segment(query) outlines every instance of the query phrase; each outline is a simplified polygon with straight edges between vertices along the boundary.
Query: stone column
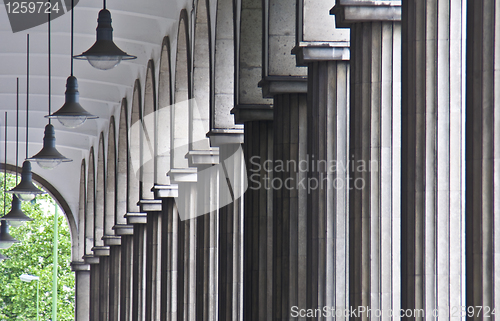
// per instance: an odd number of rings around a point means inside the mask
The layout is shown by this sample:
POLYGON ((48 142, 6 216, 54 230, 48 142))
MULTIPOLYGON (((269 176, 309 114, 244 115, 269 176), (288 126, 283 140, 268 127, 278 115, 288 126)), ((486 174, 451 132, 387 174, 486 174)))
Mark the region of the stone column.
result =
POLYGON ((460 315, 452 310, 465 305, 463 277, 465 260, 463 242, 465 236, 463 192, 463 122, 464 90, 463 86, 464 58, 462 27, 464 22, 463 2, 447 0, 410 0, 403 1, 402 14, 403 45, 402 114, 402 291, 402 309, 423 309, 427 312, 440 308, 439 320, 460 319, 460 315))
POLYGON ((498 147, 500 142, 500 99, 499 89, 500 51, 498 47, 500 34, 499 9, 498 2, 480 0, 467 2, 467 77, 466 130, 466 250, 467 258, 466 275, 467 306, 483 306, 483 313, 477 313, 469 320, 497 319, 486 312, 485 307, 496 308, 500 307, 500 240, 500 185, 500 151, 498 147))
POLYGON ((115 226, 115 233, 121 236, 121 260, 120 273, 121 277, 120 284, 120 313, 119 311, 121 321, 128 321, 132 320, 132 280, 134 276, 133 271, 133 254, 134 250, 133 243, 133 226, 126 226, 119 227, 115 226))
MULTIPOLYGON (((332 4, 310 0, 303 0, 297 16, 297 43, 292 52, 296 55, 297 66, 308 66, 307 139, 307 168, 303 167, 308 172, 307 181, 308 193, 307 238, 307 297, 306 308, 313 309, 331 307, 343 312, 348 306, 348 257, 348 198, 349 184, 348 180, 349 102, 349 30, 336 27, 335 20, 328 12, 332 4)), ((345 314, 337 315, 330 310, 328 314, 318 315, 314 320, 346 320, 345 314)))
POLYGON ((109 318, 108 320, 112 321, 116 321, 120 320, 120 294, 121 272, 121 236, 109 235, 104 237, 104 245, 110 247, 109 264, 109 291, 108 308, 109 318))
POLYGON ((131 321, 144 321, 146 314, 146 255, 147 235, 146 231, 147 217, 147 213, 127 213, 126 216, 128 225, 133 225, 132 248, 133 248, 131 260, 132 263, 131 272, 133 274, 131 288, 132 293, 131 310, 131 321))
POLYGON ((266 171, 265 167, 273 158, 273 111, 271 107, 263 105, 259 108, 255 106, 238 106, 235 116, 236 123, 244 123, 245 127, 244 146, 245 161, 247 169, 248 181, 248 188, 245 194, 244 205, 244 256, 243 260, 244 280, 244 304, 243 316, 244 320, 272 320, 273 312, 272 298, 273 228, 273 190, 264 187, 266 180, 273 177, 272 170, 266 171))
POLYGON ((71 265, 72 269, 75 273, 75 286, 76 290, 75 297, 75 321, 85 321, 90 320, 90 265, 83 262, 73 262, 71 265))
POLYGON ((349 225, 349 305, 355 307, 362 306, 370 309, 376 313, 364 313, 352 319, 369 320, 390 320, 389 311, 399 311, 400 303, 400 239, 401 137, 401 3, 397 1, 380 1, 364 0, 355 2, 339 0, 332 11, 336 16, 337 27, 350 27, 351 49, 350 104, 349 225))

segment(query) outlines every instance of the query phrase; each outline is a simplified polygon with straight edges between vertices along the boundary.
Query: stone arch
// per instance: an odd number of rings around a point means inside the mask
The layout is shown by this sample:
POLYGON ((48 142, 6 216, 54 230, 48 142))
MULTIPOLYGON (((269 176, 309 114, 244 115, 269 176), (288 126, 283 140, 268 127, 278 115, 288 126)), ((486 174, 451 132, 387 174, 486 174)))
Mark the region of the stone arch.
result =
POLYGON ((128 141, 128 116, 127 101, 124 97, 122 101, 120 114, 119 118, 118 137, 117 167, 116 184, 116 224, 127 224, 125 215, 128 210, 127 194, 128 196, 128 152, 129 148, 128 141))
POLYGON ((94 245, 94 234, 95 200, 95 171, 94 150, 93 145, 90 150, 87 171, 87 191, 86 195, 85 218, 85 256, 92 256, 92 249, 94 245))
POLYGON ((129 135, 129 150, 128 157, 129 155, 128 169, 128 192, 127 197, 128 201, 127 212, 139 212, 139 208, 137 204, 139 202, 142 177, 140 177, 141 172, 140 169, 140 160, 141 162, 140 153, 140 145, 141 127, 139 122, 142 118, 141 97, 141 87, 140 82, 137 78, 135 82, 133 94, 129 135))
POLYGON ((178 29, 176 58, 175 67, 175 88, 174 96, 175 106, 171 109, 172 129, 172 140, 173 154, 171 158, 171 168, 188 168, 188 163, 185 157, 189 150, 189 110, 188 101, 190 97, 189 75, 190 65, 190 57, 188 33, 188 19, 186 11, 182 10, 178 29))
POLYGON ((209 143, 206 134, 209 130, 210 108, 210 66, 211 62, 210 47, 210 40, 209 17, 206 0, 199 0, 197 4, 194 39, 193 82, 193 91, 194 103, 191 104, 190 122, 191 127, 189 140, 190 150, 205 150, 209 149, 209 143))
MULTIPOLYGON (((78 213, 73 213, 67 201, 55 187, 45 179, 35 172, 32 172, 32 179, 47 192, 61 209, 65 217, 69 227, 71 243, 72 243, 72 261, 81 261, 84 254, 84 242, 85 236, 84 232, 85 220, 85 200, 86 194, 85 185, 85 160, 82 160, 81 178, 80 185, 80 196, 81 204, 78 209, 78 213)), ((6 164, 6 172, 16 175, 16 166, 14 165, 6 164)), ((22 171, 22 167, 17 167, 17 174, 22 171)))
POLYGON ((141 164, 143 164, 141 167, 141 199, 153 199, 153 194, 151 191, 154 185, 154 179, 155 175, 154 170, 154 162, 156 134, 156 129, 155 122, 156 116, 154 112, 156 111, 156 99, 155 68, 153 60, 149 60, 146 76, 144 98, 144 111, 141 119, 143 127, 144 135, 140 135, 141 141, 141 164))
POLYGON ((115 221, 116 213, 116 202, 117 198, 116 191, 116 147, 115 124, 115 119, 112 115, 110 119, 110 124, 108 132, 108 146, 107 159, 105 199, 106 199, 105 204, 104 231, 104 235, 113 235, 113 227, 116 223, 115 221))
POLYGON ((156 149, 155 152, 156 157, 155 160, 155 184, 166 185, 170 184, 170 181, 166 174, 170 171, 170 147, 171 139, 170 126, 166 126, 165 124, 171 124, 171 106, 172 102, 171 89, 172 84, 171 75, 171 63, 170 40, 168 36, 163 39, 160 61, 160 66, 158 84, 158 116, 156 120, 159 125, 156 132, 157 136, 155 144, 156 149))
POLYGON ((104 233, 105 199, 105 189, 106 185, 105 178, 104 137, 104 135, 102 132, 99 136, 98 150, 97 159, 97 165, 95 191, 95 196, 94 227, 94 246, 104 246, 103 239, 104 233))
POLYGON ((211 129, 230 128, 234 127, 234 117, 230 112, 234 106, 234 95, 235 53, 234 36, 234 15, 233 0, 218 0, 217 5, 216 17, 215 38, 214 75, 213 98, 211 105, 211 113, 210 117, 211 129))

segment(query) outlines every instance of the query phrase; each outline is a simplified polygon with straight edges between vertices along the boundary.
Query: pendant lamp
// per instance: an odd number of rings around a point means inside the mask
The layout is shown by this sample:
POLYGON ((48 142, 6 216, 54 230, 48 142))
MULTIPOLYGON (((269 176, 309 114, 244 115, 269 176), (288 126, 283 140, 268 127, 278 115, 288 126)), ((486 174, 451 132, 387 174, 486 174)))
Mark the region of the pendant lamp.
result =
MULTIPOLYGON (((62 162, 71 162, 71 159, 67 158, 57 151, 55 144, 55 131, 50 119, 49 117, 49 122, 46 126, 43 141, 43 147, 37 154, 27 159, 31 161, 36 161, 39 166, 45 169, 52 169, 59 165, 62 162)), ((48 23, 48 75, 49 79, 48 94, 48 108, 49 116, 51 113, 51 32, 50 11, 48 14, 49 18, 48 23)))
MULTIPOLYGON (((32 179, 31 164, 29 160, 25 160, 23 164, 21 176, 21 182, 14 188, 7 192, 9 193, 13 193, 17 196, 19 200, 24 201, 30 201, 34 199, 37 195, 41 194, 45 194, 45 192, 39 189, 33 184, 32 179)), ((26 158, 28 154, 28 133, 29 98, 29 33, 27 36, 27 84, 26 107, 26 158)), ((18 140, 16 140, 16 151, 18 144, 18 140)), ((18 122, 15 130, 18 131, 18 122)), ((16 169, 17 167, 17 156, 16 158, 16 169)))
POLYGON ((0 249, 7 249, 11 247, 14 243, 18 243, 19 241, 12 237, 9 233, 9 226, 7 221, 1 221, 0 230, 0 249))
POLYGON ((74 0, 72 0, 71 3, 71 57, 71 74, 67 79, 65 97, 65 104, 58 110, 52 114, 44 117, 49 118, 55 118, 64 126, 70 128, 75 128, 80 126, 88 119, 97 119, 98 117, 87 112, 79 103, 79 96, 77 78, 73 76, 73 54, 74 32, 74 0))
POLYGON ((96 31, 96 41, 92 47, 78 56, 74 56, 75 59, 87 59, 90 64, 95 68, 102 70, 108 70, 113 68, 123 60, 132 60, 137 58, 136 56, 130 55, 118 48, 113 41, 113 29, 111 23, 112 21, 110 12, 106 8, 106 0, 103 0, 103 8, 99 13, 98 20, 98 25, 96 31))
MULTIPOLYGON (((18 227, 22 225, 25 221, 29 221, 33 220, 22 212, 20 199, 18 199, 16 195, 12 195, 11 210, 6 214, 0 218, 0 220, 5 220, 9 222, 13 227, 18 227)), ((5 143, 4 180, 4 192, 6 189, 6 175, 7 153, 7 111, 5 114, 5 143)), ((17 105, 17 120, 19 113, 19 79, 17 79, 17 99, 16 97, 17 105)), ((16 186, 17 184, 17 164, 16 166, 16 186)), ((16 158, 18 154, 16 147, 16 158)), ((4 193, 4 204, 5 202, 5 192, 4 193)))

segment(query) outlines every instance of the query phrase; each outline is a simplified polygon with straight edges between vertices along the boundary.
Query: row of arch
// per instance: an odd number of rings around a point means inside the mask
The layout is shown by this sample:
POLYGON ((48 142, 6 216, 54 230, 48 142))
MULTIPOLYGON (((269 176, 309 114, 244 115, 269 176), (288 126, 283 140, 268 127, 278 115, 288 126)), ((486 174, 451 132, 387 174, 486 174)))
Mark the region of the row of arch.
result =
POLYGON ((104 247, 103 236, 113 236, 115 226, 128 224, 124 214, 141 212, 140 200, 154 199, 152 188, 156 185, 170 185, 171 181, 167 174, 171 168, 189 168, 186 156, 190 149, 205 150, 210 148, 206 135, 208 130, 220 127, 221 122, 217 120, 218 108, 228 95, 233 99, 234 85, 234 50, 228 54, 227 48, 234 48, 234 35, 233 4, 231 0, 218 0, 215 24, 211 22, 209 0, 199 0, 195 7, 193 32, 190 33, 189 13, 184 9, 180 13, 176 39, 166 35, 161 45, 161 53, 158 66, 152 58, 148 63, 143 89, 141 79, 135 79, 131 99, 123 98, 118 113, 110 117, 108 130, 100 133, 97 145, 91 147, 87 158, 81 161, 78 224, 78 237, 73 236, 73 242, 79 243, 78 250, 73 252, 73 261, 80 261, 85 257, 93 257, 93 250, 104 247), (138 157, 143 166, 138 170, 133 158, 138 157), (151 160, 145 156, 155 153, 151 160), (215 26, 215 32, 210 31, 215 26))

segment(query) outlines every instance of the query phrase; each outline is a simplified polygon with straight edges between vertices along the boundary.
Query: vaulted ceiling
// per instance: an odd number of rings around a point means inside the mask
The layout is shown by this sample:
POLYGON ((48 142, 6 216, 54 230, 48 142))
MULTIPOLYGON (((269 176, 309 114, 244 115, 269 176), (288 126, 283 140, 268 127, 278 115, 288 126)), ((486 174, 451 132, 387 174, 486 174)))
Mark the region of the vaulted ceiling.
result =
MULTIPOLYGON (((192 2, 187 0, 107 0, 107 7, 112 14, 115 43, 123 50, 138 57, 137 60, 125 61, 110 71, 101 71, 93 68, 86 61, 74 60, 74 75, 78 78, 81 106, 100 118, 96 120, 90 120, 77 129, 68 129, 53 120, 56 131, 56 141, 58 150, 67 157, 71 158, 74 162, 62 164, 49 172, 33 163, 33 172, 50 183, 61 195, 75 214, 78 204, 78 194, 81 160, 87 157, 91 146, 98 144, 98 137, 102 131, 106 132, 113 114, 117 120, 122 99, 132 100, 133 86, 136 79, 144 83, 148 61, 152 59, 157 62, 160 58, 162 39, 168 35, 172 39, 176 37, 180 10, 184 8, 191 12, 192 2)), ((26 90, 26 34, 30 34, 29 137, 29 157, 38 152, 42 146, 43 133, 47 120, 44 116, 48 114, 48 23, 13 34, 5 7, 0 10, 0 122, 2 126, 1 142, 3 142, 3 124, 4 112, 8 111, 8 164, 15 165, 16 77, 20 80, 20 94, 19 167, 25 158, 26 90)), ((51 22, 52 88, 52 112, 63 106, 66 80, 70 73, 70 30, 71 16, 69 12, 51 22)), ((98 12, 102 7, 102 2, 95 0, 82 0, 76 5, 75 14, 74 54, 78 54, 86 50, 94 43, 98 12)), ((3 143, 1 152, 3 164, 3 143)))

